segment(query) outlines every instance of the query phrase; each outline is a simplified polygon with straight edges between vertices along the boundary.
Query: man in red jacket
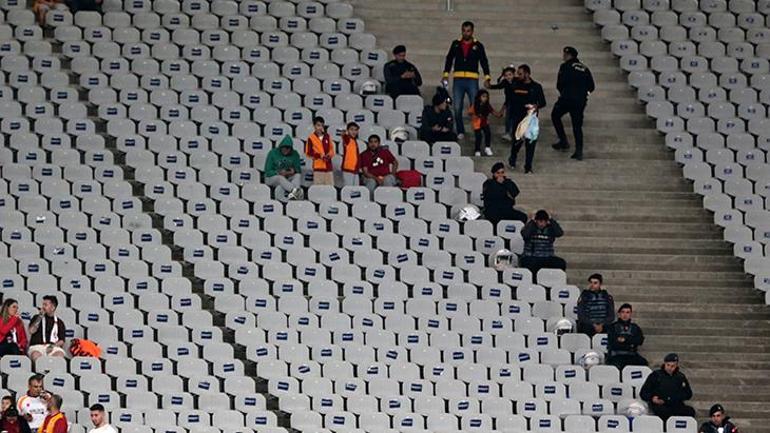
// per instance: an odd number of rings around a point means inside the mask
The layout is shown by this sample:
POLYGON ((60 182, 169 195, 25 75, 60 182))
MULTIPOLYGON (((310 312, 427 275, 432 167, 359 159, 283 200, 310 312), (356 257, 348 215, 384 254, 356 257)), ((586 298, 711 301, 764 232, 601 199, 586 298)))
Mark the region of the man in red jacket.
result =
POLYGON ((56 394, 52 394, 48 401, 48 410, 49 412, 43 423, 38 430, 38 433, 67 433, 68 429, 68 422, 63 412, 61 412, 61 407, 63 402, 62 397, 56 394))

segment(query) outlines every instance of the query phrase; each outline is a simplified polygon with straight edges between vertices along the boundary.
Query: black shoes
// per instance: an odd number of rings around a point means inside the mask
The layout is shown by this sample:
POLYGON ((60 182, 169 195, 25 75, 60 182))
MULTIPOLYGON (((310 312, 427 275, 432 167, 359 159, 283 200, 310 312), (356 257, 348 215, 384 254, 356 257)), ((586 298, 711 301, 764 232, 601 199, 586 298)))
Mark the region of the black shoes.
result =
POLYGON ((552 146, 551 147, 555 150, 565 152, 569 149, 569 144, 564 143, 560 142, 559 142, 552 144, 552 146))
POLYGON ((583 160, 583 156, 582 153, 575 153, 571 155, 571 158, 576 160, 581 161, 583 160))

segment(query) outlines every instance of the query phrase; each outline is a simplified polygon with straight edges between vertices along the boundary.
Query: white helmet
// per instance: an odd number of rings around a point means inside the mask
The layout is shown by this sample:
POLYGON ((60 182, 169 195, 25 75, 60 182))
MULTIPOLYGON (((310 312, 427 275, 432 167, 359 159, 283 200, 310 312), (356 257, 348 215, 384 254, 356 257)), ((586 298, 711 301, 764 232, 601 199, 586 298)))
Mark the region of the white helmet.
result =
POLYGON ((624 412, 625 415, 630 418, 635 418, 647 414, 647 408, 645 404, 639 401, 634 401, 629 403, 624 412))
POLYGON ((467 204, 459 210, 455 220, 462 222, 475 220, 481 217, 481 213, 478 207, 472 204, 467 204))
POLYGON ((557 335, 561 335, 567 333, 571 333, 573 330, 573 324, 569 319, 565 318, 560 318, 556 323, 552 325, 552 331, 557 335))
POLYGON ((591 351, 586 353, 579 358, 579 363, 585 370, 589 370, 592 367, 601 363, 601 356, 596 352, 591 351))
POLYGON ((492 254, 490 260, 490 264, 497 270, 501 271, 505 269, 515 267, 516 261, 516 257, 514 253, 507 249, 501 249, 492 254))
POLYGON ((361 95, 372 95, 378 93, 379 84, 377 81, 371 79, 364 81, 361 85, 360 91, 361 95))
POLYGON ((398 126, 392 129, 390 133, 390 139, 398 143, 401 143, 409 139, 409 133, 405 127, 398 126))

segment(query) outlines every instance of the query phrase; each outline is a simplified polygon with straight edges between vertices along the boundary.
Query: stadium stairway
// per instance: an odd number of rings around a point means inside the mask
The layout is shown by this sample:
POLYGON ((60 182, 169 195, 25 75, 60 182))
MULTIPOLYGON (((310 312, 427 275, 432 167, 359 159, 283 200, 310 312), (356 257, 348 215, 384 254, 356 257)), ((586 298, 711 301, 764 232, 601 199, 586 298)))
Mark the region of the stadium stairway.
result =
MULTIPOLYGON (((446 0, 406 1, 353 0, 356 15, 364 19, 368 30, 377 36, 379 46, 388 49, 397 44, 406 44, 409 59, 418 66, 425 82, 422 93, 429 99, 440 79, 444 56, 451 39, 458 36, 462 20, 474 20, 477 36, 486 46, 494 78, 506 64, 528 63, 533 68, 533 78, 543 85, 549 106, 541 119, 541 137, 535 160, 535 174, 523 175, 520 168, 510 173, 522 191, 518 204, 529 212, 542 208, 552 211, 565 229, 566 236, 557 242, 557 252, 568 261, 569 282, 582 287, 589 273, 600 272, 617 303, 632 302, 636 317, 648 336, 643 353, 656 366, 667 352, 678 352, 695 392, 694 403, 701 421, 712 403, 722 402, 744 432, 770 432, 770 411, 765 403, 770 399, 770 311, 728 244, 688 182, 636 98, 580 0, 520 0, 452 1, 453 12, 446 12, 446 0), (549 114, 556 97, 556 72, 561 61, 561 47, 573 45, 594 74, 598 89, 591 97, 585 120, 586 161, 576 162, 550 148, 555 138, 549 114)), ((493 120, 493 147, 497 156, 476 158, 476 171, 487 173, 492 163, 507 159, 507 147, 499 137, 503 133, 501 121, 493 120)), ((493 91, 493 106, 502 106, 502 94, 493 91)), ((463 146, 465 154, 472 154, 472 139, 468 137, 463 146)), ((565 126, 570 134, 570 123, 565 117, 565 126)))

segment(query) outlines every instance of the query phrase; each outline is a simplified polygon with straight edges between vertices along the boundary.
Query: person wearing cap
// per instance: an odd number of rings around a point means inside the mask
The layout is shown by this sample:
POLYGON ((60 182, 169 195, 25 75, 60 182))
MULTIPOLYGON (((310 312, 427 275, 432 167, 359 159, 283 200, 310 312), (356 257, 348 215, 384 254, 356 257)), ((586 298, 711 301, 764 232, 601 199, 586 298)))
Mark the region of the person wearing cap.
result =
POLYGON ((291 137, 286 135, 276 148, 271 149, 268 153, 264 166, 265 184, 273 189, 276 199, 282 201, 299 199, 303 199, 303 193, 301 187, 301 166, 299 153, 293 149, 293 141, 291 137))
POLYGON ((452 130, 452 125, 453 119, 452 114, 448 107, 447 99, 439 91, 432 97, 432 105, 425 106, 422 115, 422 123, 419 133, 420 139, 431 144, 438 141, 454 141, 458 138, 452 130))
POLYGON ((395 100, 399 95, 420 95, 419 87, 422 85, 422 78, 416 66, 406 60, 406 47, 403 45, 397 45, 392 51, 394 59, 385 64, 383 69, 385 81, 385 92, 395 100))
POLYGON ((474 38, 474 24, 469 21, 464 21, 461 27, 461 37, 452 42, 446 56, 442 80, 447 80, 452 72, 453 83, 452 96, 455 114, 456 130, 459 139, 463 139, 465 130, 463 122, 464 98, 467 94, 469 104, 472 104, 479 89, 479 65, 484 73, 484 85, 488 86, 491 80, 489 65, 484 46, 481 42, 474 38))
POLYGON ((557 80, 557 89, 560 95, 551 113, 551 118, 558 137, 559 141, 552 146, 555 150, 566 151, 570 148, 561 118, 566 114, 570 115, 575 142, 575 151, 571 157, 577 160, 583 160, 583 137, 582 128, 584 111, 586 107, 589 94, 595 90, 595 84, 591 73, 587 66, 578 60, 578 51, 573 47, 568 46, 563 49, 563 62, 559 70, 557 80))
POLYGON ((612 324, 615 319, 615 314, 614 299, 607 291, 602 288, 603 278, 601 274, 595 273, 588 278, 589 286, 586 290, 583 290, 577 302, 577 332, 586 334, 591 337, 598 333, 605 333, 607 328, 612 324))
POLYGON ((506 176, 505 168, 503 162, 497 162, 491 167, 492 177, 484 182, 482 188, 482 197, 484 204, 484 214, 487 220, 496 226, 499 221, 504 220, 516 220, 526 224, 527 217, 525 213, 515 209, 516 199, 520 191, 516 184, 511 179, 506 176))
POLYGON ((644 343, 644 336, 640 327, 635 323, 631 323, 632 307, 629 303, 625 303, 618 309, 617 320, 606 328, 608 340, 608 352, 606 364, 615 366, 622 371, 624 367, 629 365, 644 366, 648 365, 648 361, 638 353, 639 347, 644 343))
POLYGON ((366 186, 372 195, 375 189, 380 186, 397 186, 398 184, 395 174, 398 170, 398 161, 386 147, 381 147, 381 138, 377 135, 372 135, 368 138, 367 145, 367 149, 362 152, 359 157, 360 166, 365 187, 366 186))
POLYGON ((670 416, 695 416, 695 410, 683 402, 692 398, 693 393, 687 378, 679 369, 679 356, 675 353, 670 353, 665 356, 663 366, 649 374, 639 393, 641 399, 647 402, 653 413, 661 418, 665 422, 670 416))
POLYGON ((730 421, 730 417, 726 416, 724 407, 720 404, 714 404, 709 411, 709 421, 705 422, 700 426, 699 433, 738 433, 737 427, 730 421))
POLYGON ((521 232, 522 237, 525 243, 523 252, 519 264, 523 267, 529 269, 532 274, 534 280, 536 280, 537 272, 541 269, 545 268, 566 270, 566 261, 559 257, 555 256, 554 245, 555 239, 563 236, 564 232, 556 220, 551 217, 547 211, 543 210, 538 210, 535 214, 533 219, 527 222, 521 232))

